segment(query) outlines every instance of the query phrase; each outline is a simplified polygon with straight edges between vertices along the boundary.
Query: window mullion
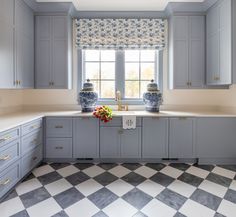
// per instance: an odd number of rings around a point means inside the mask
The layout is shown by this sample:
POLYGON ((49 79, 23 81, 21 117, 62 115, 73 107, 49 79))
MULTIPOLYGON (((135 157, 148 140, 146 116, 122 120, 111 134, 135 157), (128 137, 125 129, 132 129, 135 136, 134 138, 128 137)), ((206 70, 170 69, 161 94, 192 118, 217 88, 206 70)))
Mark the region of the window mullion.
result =
POLYGON ((121 97, 124 98, 125 86, 125 70, 124 53, 126 53, 122 50, 117 50, 116 53, 116 64, 115 68, 116 78, 116 90, 119 90, 121 93, 121 97))

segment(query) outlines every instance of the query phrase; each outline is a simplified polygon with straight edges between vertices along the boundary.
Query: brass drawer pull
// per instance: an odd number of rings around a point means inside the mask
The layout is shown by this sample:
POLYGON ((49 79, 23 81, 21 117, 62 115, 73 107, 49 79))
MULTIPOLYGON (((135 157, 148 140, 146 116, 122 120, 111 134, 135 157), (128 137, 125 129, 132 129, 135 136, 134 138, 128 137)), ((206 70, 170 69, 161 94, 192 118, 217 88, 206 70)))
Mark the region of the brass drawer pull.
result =
POLYGON ((55 149, 60 150, 62 150, 64 148, 60 146, 56 147, 55 148, 55 149))
POLYGON ((0 140, 1 143, 11 139, 13 138, 11 136, 7 136, 1 139, 0 140))
POLYGON ((9 155, 4 156, 0 157, 0 160, 3 161, 9 160, 11 156, 9 155))
POLYGON ((33 161, 37 160, 39 158, 35 156, 35 157, 32 158, 33 161))
POLYGON ((121 129, 119 129, 118 132, 119 134, 123 134, 123 130, 121 129))
POLYGON ((35 139, 31 141, 31 144, 35 144, 37 141, 37 139, 35 139))
POLYGON ((0 182, 0 185, 4 186, 10 183, 12 181, 8 178, 4 181, 0 182))
POLYGON ((179 120, 186 120, 188 118, 186 117, 179 117, 179 120))
POLYGON ((56 129, 60 129, 64 127, 61 125, 56 125, 55 127, 56 129))
POLYGON ((40 125, 34 125, 29 128, 31 129, 35 129, 40 127, 40 125))

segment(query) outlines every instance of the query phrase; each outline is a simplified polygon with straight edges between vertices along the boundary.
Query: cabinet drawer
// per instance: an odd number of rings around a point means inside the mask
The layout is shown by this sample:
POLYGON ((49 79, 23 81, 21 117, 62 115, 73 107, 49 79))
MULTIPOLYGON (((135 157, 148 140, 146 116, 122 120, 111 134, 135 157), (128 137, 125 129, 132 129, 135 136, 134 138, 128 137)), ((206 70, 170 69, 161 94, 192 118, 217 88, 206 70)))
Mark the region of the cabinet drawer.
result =
MULTIPOLYGON (((122 117, 116 117, 114 118, 110 121, 106 123, 105 123, 101 121, 100 120, 100 125, 101 127, 116 126, 121 127, 122 125, 122 117)), ((136 118, 136 126, 141 126, 142 123, 141 118, 136 118)))
POLYGON ((46 121, 46 136, 49 137, 72 137, 72 118, 47 118, 46 121))
POLYGON ((48 138, 46 141, 46 158, 72 158, 72 139, 70 138, 48 138))
POLYGON ((20 140, 16 140, 8 144, 8 145, 1 148, 0 149, 0 171, 1 171, 20 158, 20 140))
POLYGON ((0 173, 0 198, 12 188, 20 179, 20 161, 18 161, 0 173))
POLYGON ((39 145, 42 144, 42 130, 40 129, 32 133, 25 135, 27 136, 22 137, 21 142, 21 154, 23 155, 28 152, 35 148, 39 145))
POLYGON ((16 128, 0 133, 0 147, 1 147, 19 138, 20 134, 20 128, 16 128))
POLYGON ((21 177, 23 177, 37 165, 42 159, 42 148, 43 147, 39 146, 24 156, 21 160, 21 177))
POLYGON ((37 119, 39 120, 33 121, 31 122, 22 126, 22 136, 23 136, 34 131, 39 129, 42 128, 42 119, 37 119))

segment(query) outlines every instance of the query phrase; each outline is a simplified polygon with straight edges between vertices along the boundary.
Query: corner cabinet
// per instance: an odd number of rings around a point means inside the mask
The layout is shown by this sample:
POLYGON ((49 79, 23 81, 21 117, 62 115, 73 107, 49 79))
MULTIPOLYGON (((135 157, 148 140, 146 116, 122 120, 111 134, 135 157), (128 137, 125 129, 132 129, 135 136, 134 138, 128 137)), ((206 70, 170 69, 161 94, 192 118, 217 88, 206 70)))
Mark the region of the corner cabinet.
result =
POLYGON ((198 15, 200 16, 172 16, 169 21, 169 72, 169 89, 186 89, 203 88, 205 85, 205 16, 198 15))
POLYGON ((69 16, 47 16, 41 15, 36 17, 36 50, 35 55, 36 63, 36 76, 35 80, 37 89, 70 89, 72 84, 72 68, 71 70, 72 60, 72 21, 69 16))
POLYGON ((208 10, 207 15, 207 85, 228 85, 232 84, 232 25, 231 0, 223 0, 217 2, 213 7, 208 10))

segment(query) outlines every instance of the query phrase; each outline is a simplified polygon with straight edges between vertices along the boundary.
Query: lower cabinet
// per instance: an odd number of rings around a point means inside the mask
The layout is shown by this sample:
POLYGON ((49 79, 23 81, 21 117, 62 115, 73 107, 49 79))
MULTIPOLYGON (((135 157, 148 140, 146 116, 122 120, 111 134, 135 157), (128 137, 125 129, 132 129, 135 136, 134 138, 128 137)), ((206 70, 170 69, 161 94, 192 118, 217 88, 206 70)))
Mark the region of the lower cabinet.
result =
POLYGON ((100 157, 103 158, 141 158, 141 127, 136 127, 136 129, 125 130, 120 127, 101 127, 100 130, 100 157))
POLYGON ((169 121, 169 158, 194 158, 195 156, 195 134, 194 136, 195 127, 194 122, 195 124, 195 119, 193 118, 183 118, 179 117, 181 118, 170 118, 169 121))
POLYGON ((142 157, 145 158, 168 158, 168 118, 143 118, 142 140, 142 157))
POLYGON ((73 121, 73 158, 99 158, 99 120, 92 117, 90 118, 85 117, 87 118, 74 118, 73 121))

